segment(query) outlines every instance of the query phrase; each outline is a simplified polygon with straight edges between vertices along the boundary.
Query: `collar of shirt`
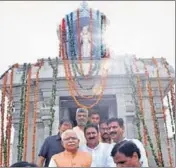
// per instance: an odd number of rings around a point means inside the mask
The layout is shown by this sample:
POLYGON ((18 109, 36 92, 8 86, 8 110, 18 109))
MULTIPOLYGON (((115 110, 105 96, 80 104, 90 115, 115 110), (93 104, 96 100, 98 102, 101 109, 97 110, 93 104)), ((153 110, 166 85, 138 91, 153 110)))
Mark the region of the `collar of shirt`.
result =
POLYGON ((56 137, 56 140, 61 140, 61 136, 59 132, 56 137))
POLYGON ((98 150, 101 146, 101 142, 94 148, 89 148, 86 144, 87 149, 90 150, 98 150))

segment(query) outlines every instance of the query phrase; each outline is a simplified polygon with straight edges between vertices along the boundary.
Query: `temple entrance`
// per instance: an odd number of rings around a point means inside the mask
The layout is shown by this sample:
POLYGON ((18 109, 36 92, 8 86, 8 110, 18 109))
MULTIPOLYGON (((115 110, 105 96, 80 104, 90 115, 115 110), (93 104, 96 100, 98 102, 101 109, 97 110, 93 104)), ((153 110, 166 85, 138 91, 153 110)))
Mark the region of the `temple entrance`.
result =
MULTIPOLYGON (((95 106, 92 108, 94 109, 100 113, 101 120, 108 120, 108 118, 113 117, 117 117, 117 105, 115 95, 105 95, 107 96, 103 96, 101 101, 95 106)), ((73 122, 74 126, 76 125, 76 121, 75 118, 76 114, 76 110, 78 107, 72 98, 73 97, 67 96, 63 96, 65 97, 60 97, 60 112, 59 116, 60 119, 64 118, 68 118, 69 119, 73 122)), ((79 99, 78 97, 79 102, 85 105, 87 105, 91 104, 97 100, 94 99, 87 99, 89 100, 83 99, 79 99)))

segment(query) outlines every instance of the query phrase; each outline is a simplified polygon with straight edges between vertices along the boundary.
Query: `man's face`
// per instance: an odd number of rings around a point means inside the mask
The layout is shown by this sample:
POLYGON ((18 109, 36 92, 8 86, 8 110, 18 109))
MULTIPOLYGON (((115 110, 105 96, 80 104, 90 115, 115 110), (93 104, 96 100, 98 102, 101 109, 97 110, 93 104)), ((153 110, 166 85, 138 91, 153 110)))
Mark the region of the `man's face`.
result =
POLYGON ((99 139, 99 135, 96 129, 92 127, 91 127, 87 129, 85 133, 85 137, 87 141, 87 143, 94 144, 98 143, 99 139))
POLYGON ((85 126, 86 125, 88 120, 88 116, 87 113, 83 112, 78 112, 76 115, 76 119, 78 127, 79 126, 85 126))
POLYGON ((106 139, 110 137, 109 133, 108 132, 108 125, 106 123, 102 123, 101 125, 100 123, 100 131, 101 137, 106 139))
POLYGON ((111 139, 115 142, 118 142, 116 141, 121 140, 122 136, 123 138, 124 128, 123 127, 119 127, 121 126, 117 123, 119 122, 113 121, 115 122, 112 122, 108 124, 108 128, 111 139))
POLYGON ((124 153, 117 152, 115 156, 113 158, 114 162, 117 166, 118 167, 139 167, 140 164, 139 161, 137 153, 133 153, 133 156, 132 157, 128 157, 123 154, 124 153))
POLYGON ((79 144, 79 140, 76 134, 77 133, 72 132, 74 133, 67 133, 63 139, 62 142, 63 142, 63 146, 66 150, 70 151, 74 151, 74 150, 78 149, 79 144))
POLYGON ((100 116, 97 114, 92 114, 90 118, 91 122, 92 123, 98 125, 100 121, 100 116))
POLYGON ((64 131, 65 131, 69 129, 72 129, 72 124, 69 122, 65 122, 60 126, 59 131, 61 135, 64 131))

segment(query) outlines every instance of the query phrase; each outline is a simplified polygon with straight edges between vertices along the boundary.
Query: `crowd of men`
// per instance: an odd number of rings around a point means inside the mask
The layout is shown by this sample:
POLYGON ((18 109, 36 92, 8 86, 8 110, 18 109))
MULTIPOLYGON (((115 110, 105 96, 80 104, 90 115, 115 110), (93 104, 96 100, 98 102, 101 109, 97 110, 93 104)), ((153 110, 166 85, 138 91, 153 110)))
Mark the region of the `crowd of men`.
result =
POLYGON ((111 118, 107 121, 101 121, 100 114, 94 111, 90 113, 90 116, 88 116, 88 110, 82 108, 78 108, 76 112, 76 118, 77 126, 73 127, 72 121, 65 119, 61 120, 58 130, 57 134, 46 138, 42 146, 38 155, 37 166, 40 167, 117 167, 148 167, 148 160, 146 156, 146 152, 144 148, 142 143, 137 139, 129 139, 126 137, 124 137, 124 123, 122 118, 111 118), (90 123, 87 122, 90 117, 90 123))

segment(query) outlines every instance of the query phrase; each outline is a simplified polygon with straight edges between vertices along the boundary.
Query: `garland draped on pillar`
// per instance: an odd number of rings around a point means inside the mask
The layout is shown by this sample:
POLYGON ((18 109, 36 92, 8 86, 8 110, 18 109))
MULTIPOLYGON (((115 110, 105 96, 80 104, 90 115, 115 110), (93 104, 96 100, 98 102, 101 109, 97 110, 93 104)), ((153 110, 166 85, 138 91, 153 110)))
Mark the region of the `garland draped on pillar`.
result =
POLYGON ((12 66, 10 74, 10 80, 9 91, 8 102, 7 117, 6 135, 6 157, 4 154, 4 166, 5 166, 9 167, 10 159, 11 139, 11 134, 12 124, 12 120, 13 104, 13 82, 14 68, 17 68, 18 66, 18 64, 16 64, 12 66))
POLYGON ((49 135, 52 135, 52 128, 54 120, 55 110, 54 108, 56 99, 56 93, 57 83, 58 67, 59 62, 58 57, 56 57, 56 61, 55 64, 56 62, 55 67, 53 64, 50 58, 48 58, 49 64, 52 68, 53 70, 53 80, 52 89, 52 93, 50 101, 50 112, 51 116, 50 129, 49 135))
POLYGON ((43 61, 42 59, 41 61, 40 61, 36 64, 33 66, 38 66, 38 69, 36 75, 36 82, 34 94, 34 104, 33 119, 33 127, 32 142, 32 153, 31 155, 32 161, 33 164, 35 160, 36 148, 36 124, 37 124, 36 122, 37 118, 38 102, 39 86, 39 74, 40 70, 42 67, 44 62, 43 61))
POLYGON ((147 88, 149 99, 150 107, 152 118, 153 123, 154 131, 155 138, 158 152, 158 162, 160 167, 164 167, 164 163, 161 149, 161 145, 160 134, 157 121, 155 107, 154 109, 153 96, 152 89, 150 80, 149 79, 149 74, 146 66, 144 61, 140 59, 143 62, 145 73, 147 84, 147 88))
MULTIPOLYGON (((140 114, 144 119, 145 121, 145 116, 143 106, 143 97, 142 90, 142 86, 139 73, 139 70, 136 64, 137 59, 135 58, 134 57, 133 63, 135 67, 135 69, 137 73, 137 84, 138 90, 137 88, 138 92, 139 102, 139 107, 141 114, 140 114)), ((145 127, 143 123, 143 130, 144 144, 144 145, 147 150, 147 140, 146 129, 146 125, 145 127)), ((146 153, 148 157, 148 153, 146 149, 146 153)))
POLYGON ((167 149, 169 161, 170 167, 173 167, 172 157, 171 155, 170 142, 168 136, 168 132, 166 120, 165 107, 164 108, 163 97, 162 86, 161 82, 160 77, 158 66, 158 62, 157 61, 153 56, 152 60, 156 67, 157 75, 157 81, 160 95, 160 99, 162 107, 163 118, 165 126, 166 135, 167 135, 166 139, 167 145, 167 149))
POLYGON ((29 64, 28 68, 27 81, 27 85, 26 96, 26 100, 25 104, 26 102, 25 108, 26 106, 25 111, 25 115, 24 128, 25 132, 24 130, 24 148, 23 157, 23 161, 26 161, 27 155, 28 139, 28 127, 29 123, 28 125, 29 116, 28 118, 29 114, 30 98, 30 94, 31 78, 31 73, 32 69, 31 64, 29 64))
POLYGON ((23 144, 24 134, 24 126, 25 110, 25 105, 26 89, 26 78, 28 69, 28 65, 25 63, 24 62, 23 69, 23 73, 21 77, 21 89, 20 104, 21 105, 20 110, 20 119, 19 128, 18 143, 18 147, 17 145, 18 149, 17 156, 18 161, 22 161, 23 150, 24 146, 23 144))
MULTIPOLYGON (((143 116, 141 110, 140 112, 141 107, 139 108, 138 100, 136 99, 137 97, 137 91, 135 85, 135 77, 133 73, 133 70, 130 64, 130 68, 131 67, 129 71, 127 64, 126 66, 126 62, 125 64, 125 68, 127 73, 129 77, 130 83, 131 84, 133 93, 132 94, 136 110, 136 115, 138 122, 137 120, 137 125, 139 140, 143 139, 142 138, 140 131, 140 120, 142 121, 143 127, 146 132, 145 131, 147 138, 147 139, 149 143, 151 150, 153 156, 157 166, 159 166, 158 160, 155 150, 153 146, 152 140, 149 133, 147 125, 145 121, 144 114, 143 116)), ((141 95, 140 96, 141 98, 141 95)))

